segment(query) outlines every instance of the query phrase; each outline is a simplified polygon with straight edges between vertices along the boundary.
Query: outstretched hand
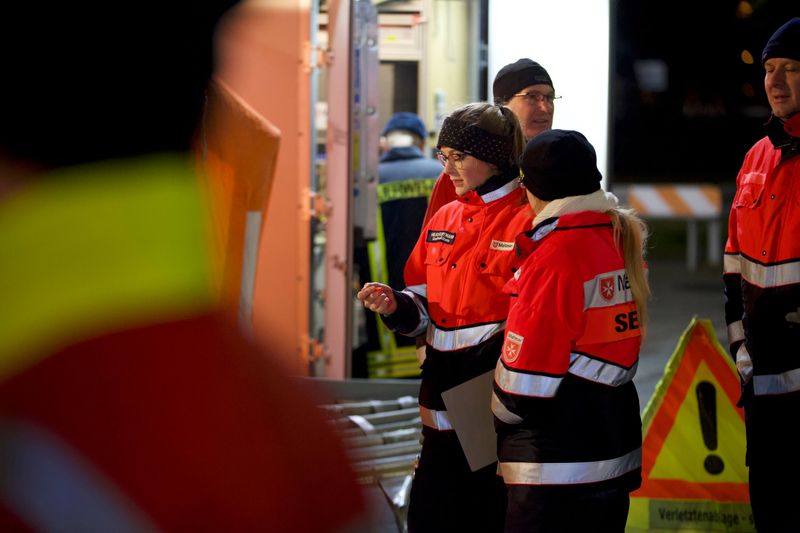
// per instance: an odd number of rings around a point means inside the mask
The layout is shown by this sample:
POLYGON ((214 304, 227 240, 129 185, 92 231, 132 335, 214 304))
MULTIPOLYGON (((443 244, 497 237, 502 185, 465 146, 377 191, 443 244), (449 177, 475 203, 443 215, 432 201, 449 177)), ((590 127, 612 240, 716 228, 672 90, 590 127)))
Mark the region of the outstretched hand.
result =
POLYGON ((388 285, 372 282, 367 282, 357 294, 357 297, 367 309, 385 315, 389 315, 393 313, 397 310, 397 302, 392 289, 388 285))

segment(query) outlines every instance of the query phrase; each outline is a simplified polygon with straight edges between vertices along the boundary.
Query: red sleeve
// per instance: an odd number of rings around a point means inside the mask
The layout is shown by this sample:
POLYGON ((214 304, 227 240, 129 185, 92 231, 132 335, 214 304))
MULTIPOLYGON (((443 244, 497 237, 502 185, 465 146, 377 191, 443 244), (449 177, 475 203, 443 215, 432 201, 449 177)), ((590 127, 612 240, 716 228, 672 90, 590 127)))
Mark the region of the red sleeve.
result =
POLYGON ((509 313, 506 329, 507 333, 506 344, 514 342, 516 346, 514 361, 506 357, 506 345, 503 352, 505 362, 511 368, 531 372, 539 372, 555 375, 567 374, 572 346, 582 331, 585 319, 582 308, 583 300, 582 284, 575 276, 566 274, 562 268, 538 268, 533 272, 529 272, 520 288, 520 293, 509 313))
POLYGON ((427 224, 432 216, 444 205, 458 198, 452 183, 448 175, 443 170, 433 187, 426 212, 423 221, 423 227, 427 224))
MULTIPOLYGON (((34 437, 62 453, 52 457, 74 459, 63 463, 83 467, 70 470, 37 468, 40 474, 56 476, 65 471, 77 475, 58 478, 57 488, 76 487, 90 496, 110 494, 126 503, 118 508, 140 510, 155 529, 166 531, 218 532, 223 531, 337 531, 355 522, 364 510, 364 499, 342 445, 322 415, 310 384, 299 384, 272 354, 259 352, 241 338, 235 327, 207 316, 132 329, 81 342, 42 360, 0 384, 0 416, 15 423, 3 428, 34 437), (90 479, 90 484, 69 481, 90 479)), ((90 520, 91 507, 57 510, 90 520)), ((0 509, 0 525, 8 525, 14 509, 0 509)))

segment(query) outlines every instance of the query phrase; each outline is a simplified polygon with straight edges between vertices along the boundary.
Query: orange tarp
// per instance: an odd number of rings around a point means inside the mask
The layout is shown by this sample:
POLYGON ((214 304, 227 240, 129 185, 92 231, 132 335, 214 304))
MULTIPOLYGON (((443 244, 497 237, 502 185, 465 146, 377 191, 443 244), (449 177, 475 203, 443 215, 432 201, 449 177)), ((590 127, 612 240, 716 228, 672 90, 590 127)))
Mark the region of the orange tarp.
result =
POLYGON ((225 304, 237 307, 240 300, 244 254, 245 226, 248 212, 259 212, 263 221, 273 181, 280 140, 280 131, 266 119, 261 116, 221 81, 215 80, 209 88, 202 132, 197 147, 198 157, 204 167, 213 203, 216 240, 223 267, 220 281, 225 304))

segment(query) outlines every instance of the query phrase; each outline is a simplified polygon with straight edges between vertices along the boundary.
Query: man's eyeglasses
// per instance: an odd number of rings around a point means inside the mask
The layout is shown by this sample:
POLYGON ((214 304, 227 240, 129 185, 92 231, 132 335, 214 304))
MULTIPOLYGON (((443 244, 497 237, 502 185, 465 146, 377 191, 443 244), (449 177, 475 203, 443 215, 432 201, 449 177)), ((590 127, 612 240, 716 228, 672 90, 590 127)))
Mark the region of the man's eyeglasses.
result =
POLYGON ((525 97, 530 104, 539 103, 543 101, 550 105, 554 103, 554 100, 562 98, 553 94, 545 94, 537 92, 522 92, 512 95, 515 97, 525 97))
POLYGON ((454 165, 456 169, 461 170, 463 169, 463 165, 465 160, 468 156, 467 154, 454 152, 449 156, 440 151, 435 154, 437 158, 442 165, 446 167, 448 160, 454 165))

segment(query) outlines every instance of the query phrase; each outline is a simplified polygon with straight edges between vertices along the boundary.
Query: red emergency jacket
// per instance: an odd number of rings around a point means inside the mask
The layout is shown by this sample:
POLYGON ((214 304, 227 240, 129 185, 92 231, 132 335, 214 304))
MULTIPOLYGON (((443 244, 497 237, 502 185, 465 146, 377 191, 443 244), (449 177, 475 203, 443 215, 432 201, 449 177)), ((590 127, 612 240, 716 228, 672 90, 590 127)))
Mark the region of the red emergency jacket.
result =
POLYGON ((532 214, 516 179, 507 177, 504 184, 491 190, 471 191, 441 208, 424 228, 405 268, 406 289, 397 293, 398 311, 384 319, 388 326, 406 335, 416 336, 426 332, 426 360, 422 367, 422 385, 419 399, 423 425, 439 430, 452 430, 439 393, 492 369, 498 358, 510 299, 502 290, 505 283, 514 273, 517 262, 514 251, 514 236, 530 227, 532 214))
POLYGON ((756 396, 785 394, 800 391, 800 310, 800 171, 800 113, 784 124, 773 118, 768 125, 769 135, 756 143, 747 153, 737 178, 737 188, 729 218, 729 233, 726 245, 723 277, 726 294, 726 316, 730 348, 745 383, 752 379, 753 392, 756 396))
POLYGON ((508 311, 508 296, 503 293, 502 287, 513 274, 515 265, 514 240, 518 233, 530 227, 531 213, 523 192, 514 180, 483 197, 473 190, 440 209, 423 230, 405 268, 406 293, 412 293, 427 300, 427 317, 421 317, 412 334, 422 333, 428 326, 428 343, 440 350, 453 350, 477 344, 473 335, 463 335, 469 330, 476 328, 486 329, 489 334, 501 330, 508 311))
POLYGON ((584 211, 546 220, 517 239, 518 250, 525 260, 504 289, 512 298, 501 359, 496 366, 492 406, 498 429, 500 469, 507 484, 558 485, 578 490, 596 491, 602 486, 633 490, 641 484, 641 426, 638 397, 633 380, 637 368, 641 338, 636 309, 622 258, 615 244, 608 214, 584 211))

